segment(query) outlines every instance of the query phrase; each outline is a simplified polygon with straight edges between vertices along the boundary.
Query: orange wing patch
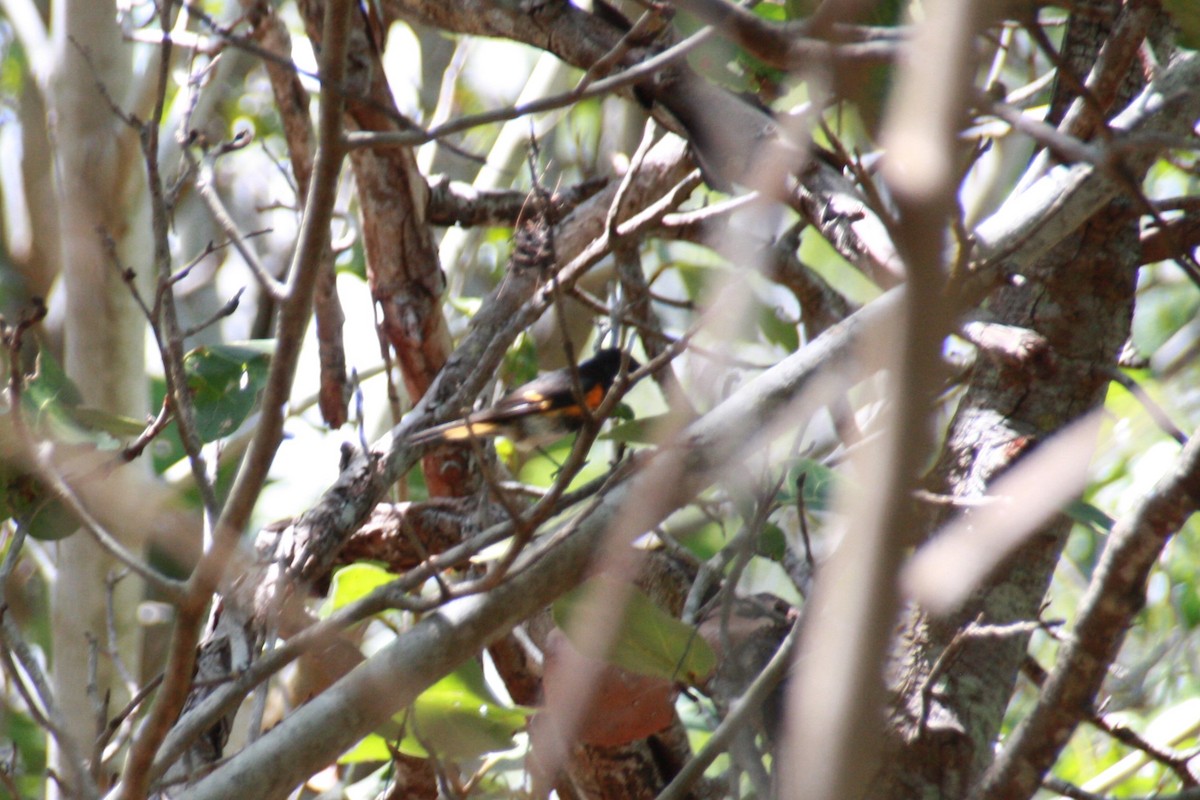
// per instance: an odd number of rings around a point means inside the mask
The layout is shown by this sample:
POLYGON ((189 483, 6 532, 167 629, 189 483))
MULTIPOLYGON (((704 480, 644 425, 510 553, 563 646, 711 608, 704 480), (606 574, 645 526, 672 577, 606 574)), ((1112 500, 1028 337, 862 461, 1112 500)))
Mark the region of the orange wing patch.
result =
POLYGON ((441 433, 444 439, 450 441, 462 441, 494 435, 499 431, 499 426, 493 423, 485 422, 473 422, 451 428, 441 433))

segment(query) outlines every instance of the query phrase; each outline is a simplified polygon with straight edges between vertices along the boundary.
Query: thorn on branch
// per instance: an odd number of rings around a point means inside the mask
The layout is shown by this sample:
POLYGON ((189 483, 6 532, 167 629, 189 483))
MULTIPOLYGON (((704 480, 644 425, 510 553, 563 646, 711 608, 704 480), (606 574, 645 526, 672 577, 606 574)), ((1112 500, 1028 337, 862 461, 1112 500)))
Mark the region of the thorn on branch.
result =
POLYGON ((223 319, 233 315, 239 306, 240 298, 245 291, 245 287, 240 287, 233 297, 229 300, 207 320, 182 332, 180 335, 181 340, 193 336, 218 322, 223 319))
POLYGON ((124 461, 129 462, 139 457, 145 449, 169 424, 173 416, 170 405, 170 395, 164 397, 162 406, 158 414, 137 439, 123 450, 121 456, 124 461))
POLYGON ((253 133, 247 129, 241 129, 234 134, 233 138, 228 141, 221 144, 212 152, 211 156, 214 161, 224 155, 238 151, 249 145, 254 139, 253 133))

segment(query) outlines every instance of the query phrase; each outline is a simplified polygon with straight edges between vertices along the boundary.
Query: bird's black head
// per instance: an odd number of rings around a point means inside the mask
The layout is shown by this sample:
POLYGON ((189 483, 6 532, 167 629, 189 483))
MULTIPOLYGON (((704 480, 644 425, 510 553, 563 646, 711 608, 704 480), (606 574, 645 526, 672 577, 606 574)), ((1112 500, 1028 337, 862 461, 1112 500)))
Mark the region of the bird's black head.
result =
MULTIPOLYGON (((621 350, 616 348, 607 348, 599 351, 591 358, 579 365, 579 372, 581 380, 588 383, 595 382, 607 388, 611 385, 619 371, 623 355, 621 350)), ((628 372, 632 372, 641 366, 632 356, 628 361, 628 372)))

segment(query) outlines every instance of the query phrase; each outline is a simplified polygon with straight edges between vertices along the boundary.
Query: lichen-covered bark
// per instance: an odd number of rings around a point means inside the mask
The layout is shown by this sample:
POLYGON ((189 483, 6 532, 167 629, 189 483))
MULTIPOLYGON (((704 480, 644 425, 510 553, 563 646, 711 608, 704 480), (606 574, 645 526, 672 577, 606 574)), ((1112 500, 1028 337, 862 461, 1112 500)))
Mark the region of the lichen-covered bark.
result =
MULTIPOLYGON (((1047 337, 1053 349, 1052 365, 1041 375, 990 362, 981 362, 953 423, 931 483, 932 491, 957 496, 975 496, 1041 439, 1103 402, 1108 380, 1105 370, 1113 365, 1129 331, 1134 287, 1137 233, 1124 201, 1117 201, 1080 232, 1052 250, 1030 273, 1027 286, 1002 290, 991 305, 1000 322, 1034 329, 1047 337)), ((1061 519, 1046 527, 1012 558, 1000 578, 954 619, 934 621, 915 613, 906 626, 894 682, 903 708, 896 719, 904 744, 882 778, 878 796, 921 795, 932 789, 942 796, 959 796, 990 762, 994 743, 1029 637, 967 641, 948 673, 923 728, 918 723, 923 690, 934 660, 966 623, 983 613, 983 621, 994 624, 1035 619, 1071 523, 1061 519)))
MULTIPOLYGON (((1032 364, 1007 364, 981 359, 949 430, 944 450, 929 479, 931 491, 958 497, 976 496, 1040 440, 1103 403, 1112 366, 1129 334, 1139 250, 1135 199, 1123 196, 1103 208, 1088 223, 1022 272, 1025 282, 1000 289, 987 305, 997 322, 1034 330, 1048 340, 1051 358, 1032 364)), ((895 756, 881 772, 873 797, 954 797, 964 795, 993 760, 995 742, 1027 647, 1028 635, 962 641, 963 647, 932 693, 926 688, 934 662, 966 624, 980 616, 985 623, 997 624, 1036 619, 1071 523, 1061 516, 1029 540, 956 617, 936 621, 914 611, 905 625, 890 678, 897 699, 894 712, 895 756)), ((1088 33, 1092 54, 1099 49, 1109 25, 1079 25, 1075 30, 1088 33)), ((930 531, 953 512, 945 510, 930 515, 930 531)), ((1072 40, 1066 48, 1074 61, 1082 45, 1072 40)))

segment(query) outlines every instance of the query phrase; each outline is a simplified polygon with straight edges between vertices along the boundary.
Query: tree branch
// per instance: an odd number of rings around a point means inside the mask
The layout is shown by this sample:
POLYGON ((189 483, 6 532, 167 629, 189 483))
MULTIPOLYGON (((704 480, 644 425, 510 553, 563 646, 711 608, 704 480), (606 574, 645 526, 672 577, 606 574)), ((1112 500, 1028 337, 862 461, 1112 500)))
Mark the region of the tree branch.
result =
POLYGON ((614 522, 640 532, 657 520, 630 521, 625 513, 636 484, 655 481, 654 475, 670 474, 682 476, 667 487, 661 505, 662 514, 681 505, 741 458, 761 446, 757 437, 748 437, 747 425, 768 426, 817 375, 831 370, 848 380, 861 376, 861 365, 854 365, 850 349, 869 330, 876 330, 896 314, 900 292, 893 292, 868 306, 760 376, 682 433, 679 445, 662 451, 635 482, 625 480, 609 490, 591 512, 550 532, 518 560, 510 579, 487 593, 453 601, 429 615, 402 636, 182 795, 187 800, 216 800, 234 792, 266 799, 283 797, 319 765, 326 764, 466 658, 582 580, 592 556, 614 522), (279 768, 264 769, 266 762, 279 768))
MULTIPOLYGON (((330 93, 322 104, 320 118, 320 142, 298 244, 289 278, 287 297, 281 308, 276 337, 277 346, 271 364, 263 399, 259 427, 213 533, 213 543, 188 580, 188 601, 179 605, 164 680, 148 718, 138 732, 113 795, 120 800, 133 800, 145 796, 153 757, 186 699, 191 683, 200 624, 209 601, 235 549, 257 499, 282 434, 284 411, 293 380, 304 330, 307 325, 321 254, 328 247, 329 225, 342 158, 340 132, 342 109, 342 96, 330 93)), ((325 44, 321 57, 321 70, 327 81, 340 85, 345 69, 346 32, 350 7, 348 0, 328 0, 325 22, 325 44)))
POLYGON ((1022 720, 971 796, 977 800, 1028 797, 1037 787, 1077 725, 1087 719, 1108 669, 1135 617, 1144 604, 1146 579, 1167 541, 1200 507, 1200 435, 1194 433, 1172 469, 1139 504, 1113 528, 1080 607, 1077 624, 1064 644, 1032 712, 1022 720))

